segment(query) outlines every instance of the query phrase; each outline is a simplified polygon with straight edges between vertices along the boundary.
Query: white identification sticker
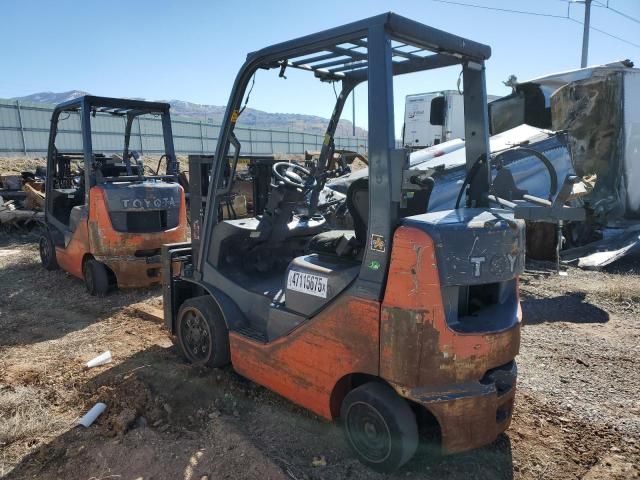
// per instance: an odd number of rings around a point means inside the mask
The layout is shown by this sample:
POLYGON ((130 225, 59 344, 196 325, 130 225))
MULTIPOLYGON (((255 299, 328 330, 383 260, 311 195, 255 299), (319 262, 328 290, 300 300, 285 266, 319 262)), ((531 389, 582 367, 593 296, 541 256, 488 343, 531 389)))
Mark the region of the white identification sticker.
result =
POLYGON ((287 284, 287 289, 296 291, 324 298, 327 298, 327 292, 328 278, 314 275, 293 270, 290 270, 288 275, 287 284))

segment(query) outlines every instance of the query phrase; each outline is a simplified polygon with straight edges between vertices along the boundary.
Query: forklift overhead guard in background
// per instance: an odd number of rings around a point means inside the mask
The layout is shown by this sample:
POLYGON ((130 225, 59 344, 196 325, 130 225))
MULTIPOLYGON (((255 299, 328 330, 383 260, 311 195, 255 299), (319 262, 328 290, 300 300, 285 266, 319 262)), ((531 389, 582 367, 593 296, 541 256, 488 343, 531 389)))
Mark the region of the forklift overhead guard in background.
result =
POLYGON ((40 255, 43 266, 50 270, 60 267, 74 276, 84 279, 88 292, 93 295, 103 295, 116 286, 121 288, 142 287, 160 283, 160 251, 163 244, 186 241, 186 216, 184 191, 177 182, 178 164, 174 150, 169 110, 169 104, 135 100, 98 97, 86 95, 60 104, 53 110, 48 148, 45 207, 46 230, 40 240, 40 255), (146 175, 138 153, 130 150, 132 123, 137 117, 150 114, 160 116, 164 141, 165 175, 146 175), (91 124, 111 117, 123 119, 123 156, 107 156, 92 145, 99 136, 91 124), (64 126, 64 121, 73 122, 74 113, 79 121, 83 148, 81 152, 63 152, 65 137, 68 133, 64 126))

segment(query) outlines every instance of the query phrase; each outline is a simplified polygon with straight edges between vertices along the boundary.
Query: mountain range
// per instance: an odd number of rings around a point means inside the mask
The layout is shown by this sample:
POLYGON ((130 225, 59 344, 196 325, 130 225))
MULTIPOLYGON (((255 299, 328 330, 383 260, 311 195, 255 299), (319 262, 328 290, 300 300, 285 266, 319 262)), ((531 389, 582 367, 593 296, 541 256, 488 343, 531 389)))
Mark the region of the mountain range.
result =
MULTIPOLYGON (((241 114, 238 124, 258 129, 288 130, 323 135, 329 120, 319 116, 284 113, 271 113, 250 108, 248 108, 241 114)), ((172 100, 159 100, 170 104, 172 116, 178 116, 220 124, 225 111, 225 106, 207 105, 174 99, 172 100)), ((11 99, 23 102, 49 104, 56 104, 82 96, 89 93, 78 90, 72 90, 65 92, 40 92, 11 99)), ((347 120, 340 120, 336 134, 338 136, 350 136, 352 132, 352 123, 347 120)), ((367 131, 356 126, 356 136, 365 136, 367 131)))

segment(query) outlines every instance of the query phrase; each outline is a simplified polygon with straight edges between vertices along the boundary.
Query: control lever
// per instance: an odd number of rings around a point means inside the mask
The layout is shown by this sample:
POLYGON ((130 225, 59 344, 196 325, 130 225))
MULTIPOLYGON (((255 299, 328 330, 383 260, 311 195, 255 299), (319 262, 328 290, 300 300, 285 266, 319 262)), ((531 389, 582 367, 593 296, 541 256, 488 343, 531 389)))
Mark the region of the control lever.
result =
POLYGON ((421 187, 426 187, 433 184, 435 182, 429 173, 423 172, 423 173, 411 176, 409 180, 411 184, 417 185, 421 187))
POLYGON ((403 170, 402 187, 402 191, 410 191, 428 189, 432 189, 435 182, 432 176, 436 170, 431 168, 423 171, 409 170, 403 170))

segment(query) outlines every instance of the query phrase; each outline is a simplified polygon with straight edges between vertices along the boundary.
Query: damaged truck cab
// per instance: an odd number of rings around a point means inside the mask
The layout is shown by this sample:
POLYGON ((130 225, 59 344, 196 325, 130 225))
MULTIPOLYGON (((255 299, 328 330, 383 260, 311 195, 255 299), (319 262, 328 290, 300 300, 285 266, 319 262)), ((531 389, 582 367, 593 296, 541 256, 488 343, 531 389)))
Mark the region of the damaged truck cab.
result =
POLYGON ((210 178, 207 206, 197 250, 189 244, 168 245, 163 248, 163 286, 165 321, 189 362, 215 367, 231 363, 237 372, 327 419, 340 419, 348 442, 358 459, 375 470, 388 472, 397 469, 412 457, 419 443, 418 426, 423 423, 438 427, 445 452, 459 452, 491 443, 510 423, 516 384, 516 358, 520 337, 520 314, 517 279, 524 266, 524 223, 507 210, 489 207, 488 127, 484 61, 490 56, 490 47, 388 13, 272 46, 249 54, 235 81, 222 126, 210 178), (341 86, 316 167, 309 170, 294 162, 275 162, 264 213, 249 218, 225 219, 221 208, 229 201, 242 144, 233 132, 250 82, 257 69, 279 72, 294 68, 308 72, 320 80, 341 86), (428 201, 433 183, 429 172, 409 170, 409 150, 395 148, 393 76, 455 65, 463 71, 467 172, 464 207, 427 214, 428 201), (369 175, 350 184, 344 202, 353 222, 353 230, 338 229, 319 213, 318 200, 327 179, 325 169, 335 150, 334 135, 345 101, 356 86, 366 81, 368 95, 369 175))

